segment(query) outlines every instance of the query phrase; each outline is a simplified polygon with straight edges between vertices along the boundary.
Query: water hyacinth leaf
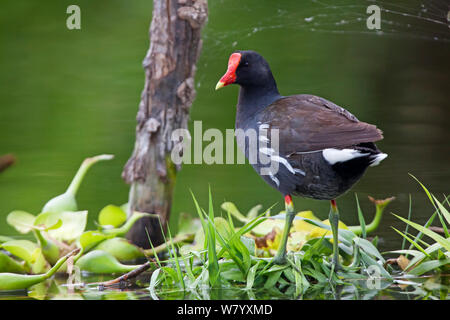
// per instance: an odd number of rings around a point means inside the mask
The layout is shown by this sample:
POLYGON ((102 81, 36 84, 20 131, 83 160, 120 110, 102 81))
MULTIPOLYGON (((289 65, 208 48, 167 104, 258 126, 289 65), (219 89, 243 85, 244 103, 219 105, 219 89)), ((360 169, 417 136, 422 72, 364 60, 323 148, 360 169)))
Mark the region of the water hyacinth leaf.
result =
POLYGON ((126 212, 119 207, 111 204, 106 206, 100 211, 98 218, 100 226, 111 226, 115 228, 121 226, 127 220, 127 216, 126 212))
POLYGON ((86 252, 101 242, 109 238, 110 237, 98 231, 86 231, 80 236, 79 241, 79 245, 83 250, 83 252, 86 252))
POLYGON ((238 220, 244 223, 247 223, 249 219, 242 214, 237 208, 234 203, 230 202, 224 202, 223 204, 222 202, 221 208, 233 216, 238 220))
POLYGON ((124 238, 111 238, 101 242, 93 250, 99 250, 104 251, 109 253, 121 262, 125 261, 129 261, 144 257, 143 252, 139 248, 134 245, 130 243, 124 238))
POLYGON ((197 218, 192 218, 189 214, 185 213, 181 213, 179 217, 178 230, 178 231, 177 235, 186 234, 194 234, 202 227, 201 224, 200 220, 197 218))
POLYGON ((143 212, 134 211, 124 224, 117 228, 107 229, 102 230, 103 233, 112 236, 121 236, 125 235, 129 231, 136 221, 137 221, 143 217, 149 217, 157 219, 160 217, 156 214, 151 214, 143 212))
POLYGON ((6 236, 4 236, 0 235, 0 244, 2 244, 2 243, 14 240, 14 238, 6 236))
POLYGON ((75 197, 80 185, 83 180, 85 175, 91 166, 96 163, 100 161, 109 160, 113 159, 114 155, 107 155, 105 154, 85 159, 76 173, 70 184, 68 188, 64 193, 49 200, 44 206, 41 212, 45 212, 60 213, 66 211, 73 211, 73 212, 78 210, 77 202, 75 197))
POLYGON ((57 229, 62 226, 62 220, 58 218, 58 214, 53 214, 49 212, 43 212, 36 216, 35 220, 34 221, 34 227, 44 231, 53 230, 57 229))
POLYGON ((50 269, 46 273, 35 275, 28 275, 12 273, 0 273, 0 291, 7 290, 13 290, 26 289, 51 277, 64 263, 71 256, 78 253, 79 249, 76 249, 58 260, 56 264, 50 269))
POLYGON ((59 218, 62 222, 62 224, 59 228, 52 230, 53 229, 48 230, 49 235, 53 238, 60 241, 65 241, 70 242, 76 239, 81 236, 85 229, 87 221, 87 211, 78 211, 76 212, 68 211, 57 213, 49 213, 46 219, 48 220, 43 224, 48 225, 52 225, 56 223, 59 218))
POLYGON ((21 263, 17 261, 5 253, 1 251, 0 252, 0 273, 4 272, 17 273, 26 273, 27 271, 23 263, 21 263))
POLYGON ((28 240, 12 240, 2 244, 2 248, 9 252, 13 255, 25 261, 31 268, 33 273, 39 273, 43 272, 47 270, 48 265, 43 255, 40 247, 35 243, 28 240))
POLYGON ((33 227, 34 223, 36 217, 33 215, 29 213, 24 211, 17 210, 10 213, 9 213, 6 220, 8 224, 15 228, 19 233, 25 234, 31 231, 33 227))
POLYGON ((141 266, 138 265, 129 265, 121 264, 115 257, 108 253, 103 251, 97 250, 93 250, 84 255, 79 258, 75 264, 79 267, 81 271, 101 274, 106 273, 124 273, 129 272, 141 266))
POLYGON ((283 220, 279 219, 270 219, 270 218, 263 221, 258 225, 256 227, 252 228, 251 233, 258 237, 263 237, 269 233, 276 227, 281 230, 283 230, 285 222, 283 220))
POLYGON ((247 214, 247 219, 250 220, 251 220, 257 217, 259 212, 262 208, 264 206, 260 205, 257 205, 252 208, 251 208, 247 214))

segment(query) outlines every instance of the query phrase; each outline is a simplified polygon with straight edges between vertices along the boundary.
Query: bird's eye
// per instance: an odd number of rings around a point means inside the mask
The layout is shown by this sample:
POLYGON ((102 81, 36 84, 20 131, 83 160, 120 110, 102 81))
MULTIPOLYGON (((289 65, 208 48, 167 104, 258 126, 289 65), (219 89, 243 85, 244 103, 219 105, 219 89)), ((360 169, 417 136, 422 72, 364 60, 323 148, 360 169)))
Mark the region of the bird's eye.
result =
POLYGON ((249 65, 248 61, 244 61, 243 64, 243 66, 248 67, 249 65))

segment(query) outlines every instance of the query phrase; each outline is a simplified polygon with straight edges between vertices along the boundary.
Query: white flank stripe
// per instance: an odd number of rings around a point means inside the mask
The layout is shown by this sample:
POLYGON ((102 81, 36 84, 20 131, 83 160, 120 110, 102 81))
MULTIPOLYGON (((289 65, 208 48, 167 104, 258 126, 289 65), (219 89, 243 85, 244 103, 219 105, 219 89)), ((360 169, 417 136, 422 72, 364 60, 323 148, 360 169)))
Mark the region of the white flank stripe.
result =
POLYGON ((331 165, 333 165, 339 162, 344 162, 360 157, 368 155, 368 153, 363 153, 357 150, 353 149, 341 149, 327 148, 322 151, 322 154, 325 160, 331 165))
POLYGON ((260 152, 267 155, 272 155, 275 151, 274 149, 270 148, 260 148, 259 151, 260 152))
POLYGON ((271 173, 269 175, 272 180, 276 183, 277 187, 279 187, 279 183, 280 184, 278 179, 271 173))

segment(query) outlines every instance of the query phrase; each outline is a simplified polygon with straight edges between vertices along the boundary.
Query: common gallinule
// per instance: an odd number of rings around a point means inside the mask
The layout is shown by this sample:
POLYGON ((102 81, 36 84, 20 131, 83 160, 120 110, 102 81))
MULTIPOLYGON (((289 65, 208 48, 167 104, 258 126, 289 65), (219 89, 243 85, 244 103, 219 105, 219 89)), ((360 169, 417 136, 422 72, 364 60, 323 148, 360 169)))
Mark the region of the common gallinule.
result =
MULTIPOLYGON (((230 84, 240 84, 235 125, 236 129, 253 130, 257 133, 257 159, 252 165, 265 181, 284 195, 286 211, 286 220, 281 245, 273 261, 279 264, 286 263, 286 244, 290 228, 295 215, 291 195, 331 201, 329 217, 333 236, 333 269, 339 269, 338 240, 338 230, 339 214, 335 199, 351 188, 363 175, 367 167, 374 166, 387 157, 387 154, 381 152, 373 142, 383 139, 382 132, 373 125, 360 121, 345 109, 321 97, 304 94, 288 96, 280 95, 269 65, 261 55, 253 51, 237 51, 230 55, 227 71, 217 84, 216 90, 230 84), (268 167, 260 159, 261 154, 270 157, 270 161, 279 164, 277 172, 260 173, 263 166, 268 167), (270 145, 272 136, 278 139, 278 151, 270 145)), ((248 159, 251 150, 247 142, 242 151, 248 159)))

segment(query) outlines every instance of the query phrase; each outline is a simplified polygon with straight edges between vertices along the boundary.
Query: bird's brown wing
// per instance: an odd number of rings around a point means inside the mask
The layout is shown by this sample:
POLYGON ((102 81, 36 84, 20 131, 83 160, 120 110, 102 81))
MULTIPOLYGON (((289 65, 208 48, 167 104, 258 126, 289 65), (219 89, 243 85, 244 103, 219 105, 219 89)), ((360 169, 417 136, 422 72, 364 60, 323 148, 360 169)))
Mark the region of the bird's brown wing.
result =
POLYGON ((360 121, 348 111, 338 106, 331 102, 319 97, 310 95, 296 95, 279 99, 265 109, 259 122, 268 124, 270 129, 278 129, 280 145, 279 148, 280 153, 286 155, 298 152, 308 152, 322 150, 328 148, 342 148, 362 143, 373 142, 383 139, 382 132, 373 125, 360 121))

